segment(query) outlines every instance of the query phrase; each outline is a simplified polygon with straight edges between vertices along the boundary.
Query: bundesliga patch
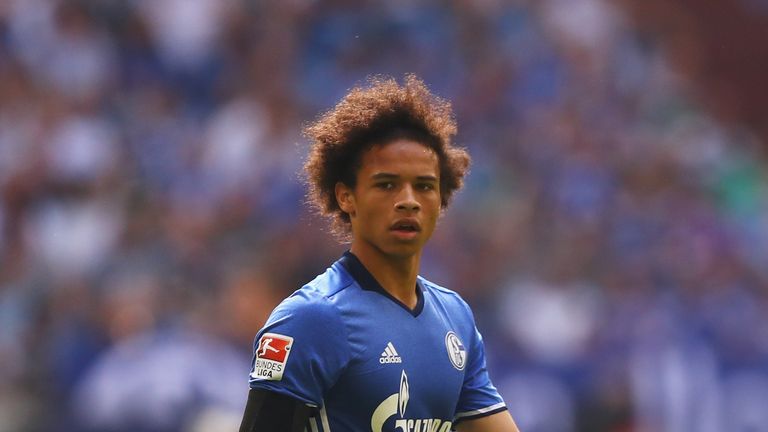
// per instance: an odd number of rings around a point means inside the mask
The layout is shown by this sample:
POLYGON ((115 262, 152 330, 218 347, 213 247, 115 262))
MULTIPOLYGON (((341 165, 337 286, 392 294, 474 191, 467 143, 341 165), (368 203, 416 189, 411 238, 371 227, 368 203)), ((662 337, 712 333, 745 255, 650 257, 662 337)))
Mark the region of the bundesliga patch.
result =
POLYGON ((263 380, 278 381, 282 379, 285 367, 293 342, 293 338, 288 336, 271 333, 264 333, 259 340, 254 363, 253 371, 250 377, 256 380, 263 380))

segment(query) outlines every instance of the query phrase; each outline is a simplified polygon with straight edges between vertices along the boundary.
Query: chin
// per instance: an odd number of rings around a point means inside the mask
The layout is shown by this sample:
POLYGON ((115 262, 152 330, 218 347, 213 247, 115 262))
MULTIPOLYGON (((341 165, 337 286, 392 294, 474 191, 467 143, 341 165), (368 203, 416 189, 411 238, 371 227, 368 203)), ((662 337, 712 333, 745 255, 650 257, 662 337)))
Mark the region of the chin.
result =
POLYGON ((380 249, 387 255, 396 258, 410 258, 420 253, 423 247, 422 243, 415 243, 411 244, 405 244, 393 245, 380 249))

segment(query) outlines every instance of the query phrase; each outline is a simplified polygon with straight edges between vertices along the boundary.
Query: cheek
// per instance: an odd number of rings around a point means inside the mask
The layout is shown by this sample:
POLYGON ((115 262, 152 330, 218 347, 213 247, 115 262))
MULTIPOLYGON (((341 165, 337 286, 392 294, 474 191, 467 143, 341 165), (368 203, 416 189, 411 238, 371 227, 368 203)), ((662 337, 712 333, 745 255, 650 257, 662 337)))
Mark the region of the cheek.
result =
POLYGON ((439 215, 441 208, 441 198, 438 193, 434 196, 430 196, 426 203, 428 205, 424 206, 429 209, 430 213, 435 215, 439 215))
POLYGON ((436 214, 430 215, 429 220, 430 226, 431 224, 431 229, 435 230, 434 229, 436 226, 439 219, 439 212, 434 213, 436 214))
POLYGON ((359 215, 364 215, 365 219, 369 221, 377 220, 385 217, 386 215, 385 207, 375 200, 372 200, 367 202, 363 205, 358 206, 357 210, 359 215))
POLYGON ((425 221, 428 221, 433 228, 436 225, 441 213, 440 199, 439 199, 434 202, 430 202, 429 209, 425 214, 425 221))

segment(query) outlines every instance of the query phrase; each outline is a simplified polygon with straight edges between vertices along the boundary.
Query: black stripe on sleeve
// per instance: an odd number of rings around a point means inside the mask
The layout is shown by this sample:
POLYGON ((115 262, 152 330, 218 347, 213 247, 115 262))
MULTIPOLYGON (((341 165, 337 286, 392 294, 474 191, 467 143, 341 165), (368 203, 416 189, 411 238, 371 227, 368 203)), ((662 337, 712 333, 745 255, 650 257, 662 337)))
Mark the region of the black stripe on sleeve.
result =
POLYGON ((501 412, 506 411, 508 408, 505 406, 503 406, 498 408, 485 412, 467 416, 461 417, 454 420, 453 425, 459 424, 461 422, 468 420, 476 419, 492 415, 501 412))

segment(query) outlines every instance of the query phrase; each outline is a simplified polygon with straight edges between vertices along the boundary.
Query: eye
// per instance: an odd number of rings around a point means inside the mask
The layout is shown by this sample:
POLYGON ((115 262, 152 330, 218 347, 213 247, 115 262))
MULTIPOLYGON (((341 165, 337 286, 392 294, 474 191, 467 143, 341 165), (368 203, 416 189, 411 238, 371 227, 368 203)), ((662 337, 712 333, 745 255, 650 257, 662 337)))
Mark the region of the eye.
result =
POLYGON ((435 185, 431 183, 418 183, 416 186, 418 190, 425 191, 430 191, 435 189, 435 185))
POLYGON ((375 184, 375 187, 379 189, 386 190, 391 190, 395 187, 393 182, 386 181, 388 182, 380 182, 375 184))

